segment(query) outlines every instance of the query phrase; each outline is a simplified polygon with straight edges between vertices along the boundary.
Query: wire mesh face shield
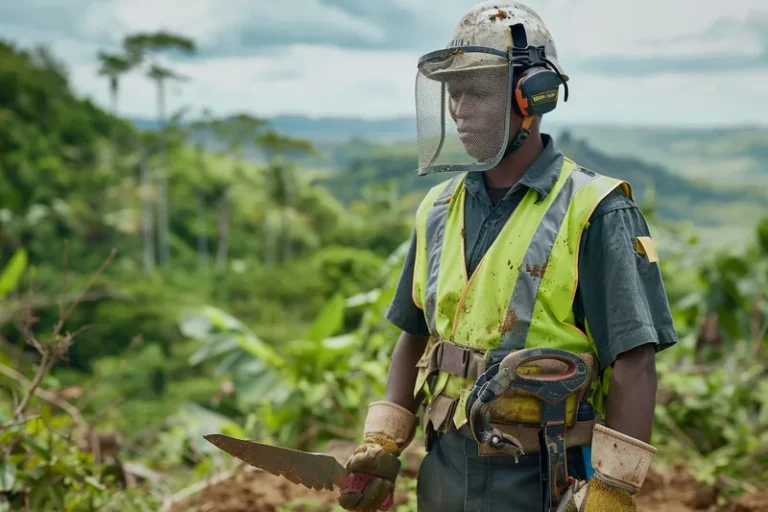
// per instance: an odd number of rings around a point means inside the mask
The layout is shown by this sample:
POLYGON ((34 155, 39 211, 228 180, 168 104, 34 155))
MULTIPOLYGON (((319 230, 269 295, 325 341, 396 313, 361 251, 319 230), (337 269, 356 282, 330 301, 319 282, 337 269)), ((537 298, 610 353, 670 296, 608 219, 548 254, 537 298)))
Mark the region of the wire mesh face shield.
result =
POLYGON ((424 56, 419 60, 416 88, 417 139, 419 158, 417 174, 421 176, 436 172, 457 171, 484 171, 494 167, 504 155, 509 140, 513 77, 513 64, 506 53, 497 49, 477 46, 465 46, 435 51, 424 56))

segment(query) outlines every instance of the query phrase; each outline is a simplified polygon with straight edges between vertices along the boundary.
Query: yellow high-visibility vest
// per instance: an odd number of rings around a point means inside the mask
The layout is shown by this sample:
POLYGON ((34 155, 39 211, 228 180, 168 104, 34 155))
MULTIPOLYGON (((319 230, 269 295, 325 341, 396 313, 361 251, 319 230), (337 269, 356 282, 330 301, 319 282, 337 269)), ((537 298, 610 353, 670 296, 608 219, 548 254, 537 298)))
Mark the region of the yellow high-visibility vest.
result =
MULTIPOLYGON (((593 211, 608 194, 619 186, 631 198, 631 187, 627 182, 600 175, 576 165, 572 160, 565 158, 557 182, 546 198, 537 202, 538 192, 528 191, 478 265, 472 276, 467 276, 464 245, 465 174, 461 174, 432 188, 419 206, 416 217, 416 255, 413 284, 413 301, 423 310, 432 339, 439 339, 484 352, 540 347, 563 349, 578 354, 597 352, 587 325, 585 333, 575 326, 573 303, 577 288, 579 248, 583 232, 593 211)), ((439 394, 459 399, 453 419, 457 428, 465 423, 465 403, 475 381, 442 371, 428 381, 426 368, 421 367, 413 395, 424 392, 427 405, 439 394)), ((602 379, 592 383, 589 401, 598 413, 603 414, 610 372, 604 372, 602 379)))

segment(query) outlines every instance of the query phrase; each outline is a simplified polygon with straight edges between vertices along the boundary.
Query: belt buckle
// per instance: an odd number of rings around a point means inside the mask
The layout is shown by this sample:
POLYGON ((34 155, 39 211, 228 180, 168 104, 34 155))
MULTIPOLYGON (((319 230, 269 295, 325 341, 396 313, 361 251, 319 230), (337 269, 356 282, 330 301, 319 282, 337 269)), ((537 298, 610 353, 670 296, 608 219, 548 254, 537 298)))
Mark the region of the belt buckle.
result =
POLYGON ((439 360, 439 365, 451 373, 460 377, 467 378, 470 356, 469 350, 455 345, 448 345, 444 344, 440 347, 439 360))

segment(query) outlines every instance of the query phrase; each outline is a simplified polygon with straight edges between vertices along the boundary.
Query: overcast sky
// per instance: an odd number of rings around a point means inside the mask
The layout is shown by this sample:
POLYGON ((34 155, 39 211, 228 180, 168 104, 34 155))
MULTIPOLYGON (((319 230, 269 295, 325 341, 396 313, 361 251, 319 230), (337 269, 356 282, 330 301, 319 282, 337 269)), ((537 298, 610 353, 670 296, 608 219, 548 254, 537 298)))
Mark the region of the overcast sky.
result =
MULTIPOLYGON (((447 45, 455 23, 476 1, 463 0, 0 0, 0 36, 24 46, 47 42, 70 67, 71 81, 77 91, 108 107, 107 81, 97 75, 96 51, 116 49, 125 33, 165 29, 193 37, 200 48, 197 58, 167 60, 174 69, 192 78, 171 97, 170 107, 209 108, 218 115, 244 111, 257 115, 298 114, 379 118, 414 114, 414 83, 418 56, 447 45)), ((644 0, 531 0, 527 3, 541 14, 555 38, 564 71, 570 75, 571 98, 549 117, 559 122, 610 123, 656 125, 705 125, 751 123, 768 124, 768 4, 765 0, 644 0)), ((137 72, 125 79, 119 107, 123 116, 154 117, 155 93, 151 83, 137 72)))

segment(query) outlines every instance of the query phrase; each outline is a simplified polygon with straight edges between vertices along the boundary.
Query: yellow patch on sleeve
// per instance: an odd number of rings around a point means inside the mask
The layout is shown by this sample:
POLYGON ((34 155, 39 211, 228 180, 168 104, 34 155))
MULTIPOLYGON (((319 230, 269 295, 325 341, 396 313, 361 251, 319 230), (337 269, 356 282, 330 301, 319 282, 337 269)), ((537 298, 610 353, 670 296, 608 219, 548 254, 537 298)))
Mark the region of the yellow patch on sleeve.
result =
POLYGON ((645 236, 636 237, 636 250, 639 254, 646 255, 651 263, 659 261, 659 257, 656 249, 655 244, 651 237, 645 236))

